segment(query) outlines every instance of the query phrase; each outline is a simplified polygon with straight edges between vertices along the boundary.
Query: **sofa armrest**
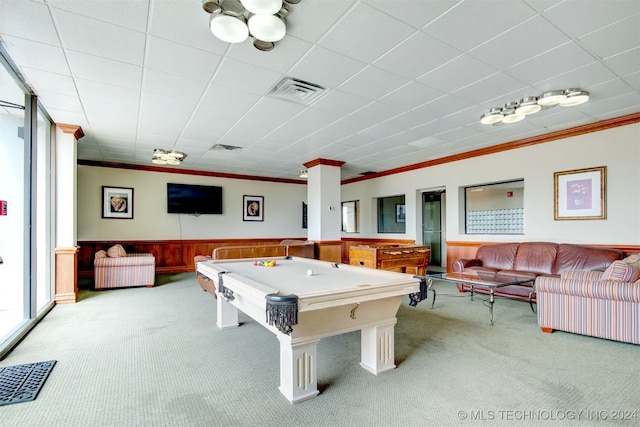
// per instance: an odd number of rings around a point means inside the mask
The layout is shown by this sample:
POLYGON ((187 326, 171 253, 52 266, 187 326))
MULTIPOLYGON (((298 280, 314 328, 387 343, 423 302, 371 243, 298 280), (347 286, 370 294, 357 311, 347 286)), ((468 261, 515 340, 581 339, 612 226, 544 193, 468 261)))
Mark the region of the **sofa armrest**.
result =
POLYGON ((127 267, 147 265, 155 265, 155 258, 153 254, 149 253, 138 253, 134 254, 127 254, 126 256, 118 257, 112 257, 98 258, 94 259, 94 265, 96 268, 113 267, 127 267))
POLYGON ((640 302, 640 281, 634 282, 625 282, 606 280, 591 281, 576 279, 565 279, 556 277, 540 276, 535 280, 536 293, 547 293, 615 301, 640 302))
POLYGON ((213 258, 209 255, 196 255, 194 258, 194 265, 201 261, 205 261, 210 260, 213 258))
POLYGON ((567 270, 561 273, 561 279, 570 279, 592 281, 598 281, 602 276, 602 271, 595 271, 573 270, 567 270))
POLYGON ((454 261, 452 267, 453 267, 453 271, 457 272, 461 272, 465 270, 465 268, 467 268, 477 266, 481 266, 482 262, 478 259, 466 259, 462 258, 454 261))

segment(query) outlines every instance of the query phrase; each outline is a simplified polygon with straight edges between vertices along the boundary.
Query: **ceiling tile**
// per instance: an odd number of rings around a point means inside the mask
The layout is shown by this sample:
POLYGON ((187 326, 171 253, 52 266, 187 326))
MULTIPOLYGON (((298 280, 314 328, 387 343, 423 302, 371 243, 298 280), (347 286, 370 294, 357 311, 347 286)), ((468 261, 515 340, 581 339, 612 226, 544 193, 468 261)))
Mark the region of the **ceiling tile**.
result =
POLYGON ((377 99, 395 90, 410 82, 405 78, 373 66, 368 66, 359 72, 340 86, 339 89, 357 96, 373 100, 377 99))
POLYGON ((320 47, 314 46, 306 56, 290 70, 289 76, 319 85, 328 89, 335 88, 366 66, 364 63, 320 47))
POLYGON ((111 85, 78 78, 75 81, 82 99, 99 101, 107 104, 111 104, 129 107, 134 109, 134 113, 138 111, 140 94, 139 90, 130 89, 120 86, 111 85))
POLYGON ((397 111, 407 111, 432 101, 445 95, 445 92, 422 84, 417 82, 409 82, 409 83, 389 93, 377 101, 396 107, 397 111))
POLYGON ((428 34, 462 51, 468 51, 494 38, 527 20, 535 16, 535 12, 522 2, 495 0, 487 0, 485 1, 461 1, 453 8, 423 29, 428 34))
POLYGON ((366 0, 366 3, 416 28, 421 28, 437 18, 451 8, 457 4, 460 0, 429 0, 427 8, 423 2, 412 0, 366 0))
POLYGON ((46 71, 59 74, 70 75, 70 70, 65 57, 63 50, 59 47, 47 44, 35 42, 6 35, 3 35, 1 40, 11 52, 11 58, 16 62, 24 69, 29 68, 46 71))
POLYGON ((581 1, 570 1, 558 2, 552 7, 545 11, 546 17, 573 38, 577 38, 611 24, 637 14, 640 13, 640 3, 636 0, 615 0, 615 2, 581 1))
POLYGON ((392 72, 410 79, 415 79, 439 67, 442 63, 450 61, 460 55, 460 51, 424 33, 419 32, 414 34, 374 62, 376 66, 392 72))
POLYGON ((203 10, 201 1, 187 0, 174 0, 170 1, 153 1, 153 11, 150 22, 149 34, 173 41, 192 47, 205 50, 219 54, 224 54, 229 45, 219 40, 211 33, 209 23, 211 15, 203 10))
POLYGON ((137 66, 78 52, 70 51, 68 53, 69 63, 75 77, 107 84, 140 90, 142 79, 142 68, 137 66))
POLYGON ((24 1, 18 8, 8 0, 2 0, 0 3, 0 35, 8 34, 20 38, 51 45, 60 46, 56 30, 50 15, 48 7, 44 4, 30 1, 24 1), (25 21, 30 23, 25 26, 25 21))
POLYGON ((145 37, 143 33, 124 28, 120 26, 89 18, 69 12, 58 10, 55 17, 57 22, 63 47, 69 49, 85 53, 97 53, 102 57, 136 65, 142 65, 142 60, 145 44, 145 37))
POLYGON ((414 28, 364 3, 359 2, 347 13, 345 17, 336 24, 327 35, 318 42, 319 45, 344 55, 352 57, 369 64, 416 31, 414 28), (363 33, 369 36, 362 37, 363 33))
POLYGON ((221 60, 221 56, 207 51, 190 47, 172 41, 150 36, 146 62, 146 66, 152 69, 172 74, 197 80, 209 81, 221 60))
POLYGON ((527 21, 475 48, 470 52, 473 56, 482 61, 502 69, 506 69, 543 53, 570 41, 570 39, 559 30, 541 17, 535 17, 527 21))
POLYGON ((190 101, 194 103, 200 99, 206 87, 207 83, 203 81, 194 80, 163 72, 150 69, 147 69, 144 77, 143 90, 146 93, 150 93, 162 95, 166 95, 167 97, 190 101))
POLYGON ((630 50, 637 48, 640 43, 640 14, 636 13, 620 21, 586 35, 578 40, 582 43, 596 55, 600 57, 605 58, 630 50))
POLYGON ((225 59, 221 65, 214 79, 215 84, 229 88, 236 89, 259 95, 265 95, 276 83, 280 79, 281 75, 275 72, 254 66, 250 64, 230 59, 225 59))
POLYGON ((469 55, 465 54, 445 62, 437 68, 419 78, 418 81, 432 87, 450 93, 469 85, 482 80, 498 72, 496 68, 486 64, 469 55))
POLYGON ((580 69, 596 61, 595 58, 583 50, 575 42, 570 42, 528 60, 520 63, 508 69, 508 74, 524 82, 531 84, 549 79, 557 75, 580 69))
POLYGON ((51 5, 55 8, 69 11, 81 15, 115 24, 138 31, 145 31, 147 23, 147 18, 149 6, 149 2, 145 1, 118 0, 98 1, 80 1, 58 0, 45 0, 45 2, 51 5))

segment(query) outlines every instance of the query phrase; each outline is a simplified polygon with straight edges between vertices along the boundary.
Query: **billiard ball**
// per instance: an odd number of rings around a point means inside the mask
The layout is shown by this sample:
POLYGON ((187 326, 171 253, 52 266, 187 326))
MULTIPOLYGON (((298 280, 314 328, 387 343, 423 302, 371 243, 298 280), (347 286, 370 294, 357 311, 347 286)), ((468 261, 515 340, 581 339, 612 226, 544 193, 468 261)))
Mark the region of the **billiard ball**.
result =
POLYGON ((308 276, 312 276, 313 274, 313 270, 309 269, 308 269, 306 273, 308 276))

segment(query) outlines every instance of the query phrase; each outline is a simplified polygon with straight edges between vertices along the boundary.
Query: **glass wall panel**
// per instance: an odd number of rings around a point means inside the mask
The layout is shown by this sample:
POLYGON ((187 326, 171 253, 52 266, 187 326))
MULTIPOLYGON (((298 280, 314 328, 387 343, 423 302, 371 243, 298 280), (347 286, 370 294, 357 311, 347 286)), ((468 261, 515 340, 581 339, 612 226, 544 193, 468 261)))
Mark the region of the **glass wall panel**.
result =
POLYGON ((28 152, 25 142, 25 93, 4 64, 0 63, 0 237, 0 307, 0 343, 2 343, 18 329, 28 319, 28 283, 24 282, 28 274, 29 259, 28 254, 29 240, 27 236, 29 227, 28 197, 29 185, 25 182, 27 159, 24 154, 28 152))
POLYGON ((52 275, 52 269, 54 253, 50 236, 52 235, 51 212, 51 159, 50 149, 51 145, 51 122, 42 110, 38 109, 37 122, 37 153, 37 174, 35 190, 35 198, 37 202, 36 219, 37 240, 36 251, 36 305, 38 314, 51 303, 54 294, 53 289, 54 279, 52 275))

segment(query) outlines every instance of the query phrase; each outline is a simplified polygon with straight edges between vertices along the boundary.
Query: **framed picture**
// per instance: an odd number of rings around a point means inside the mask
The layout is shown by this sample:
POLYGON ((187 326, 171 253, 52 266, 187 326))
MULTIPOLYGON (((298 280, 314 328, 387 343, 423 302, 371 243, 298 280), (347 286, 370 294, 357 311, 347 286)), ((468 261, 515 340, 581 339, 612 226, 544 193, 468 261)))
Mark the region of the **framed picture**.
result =
POLYGON ((128 188, 104 186, 102 188, 102 218, 129 219, 133 219, 133 188, 128 188))
POLYGON ((264 205, 264 198, 261 196, 253 196, 243 195, 243 221, 263 221, 264 217, 263 215, 264 205))
POLYGON ((606 219, 606 166, 566 171, 554 173, 554 220, 573 220, 606 219))
POLYGON ((406 214, 405 210, 406 208, 404 204, 397 204, 395 205, 396 209, 396 222, 399 223, 404 223, 406 214))

